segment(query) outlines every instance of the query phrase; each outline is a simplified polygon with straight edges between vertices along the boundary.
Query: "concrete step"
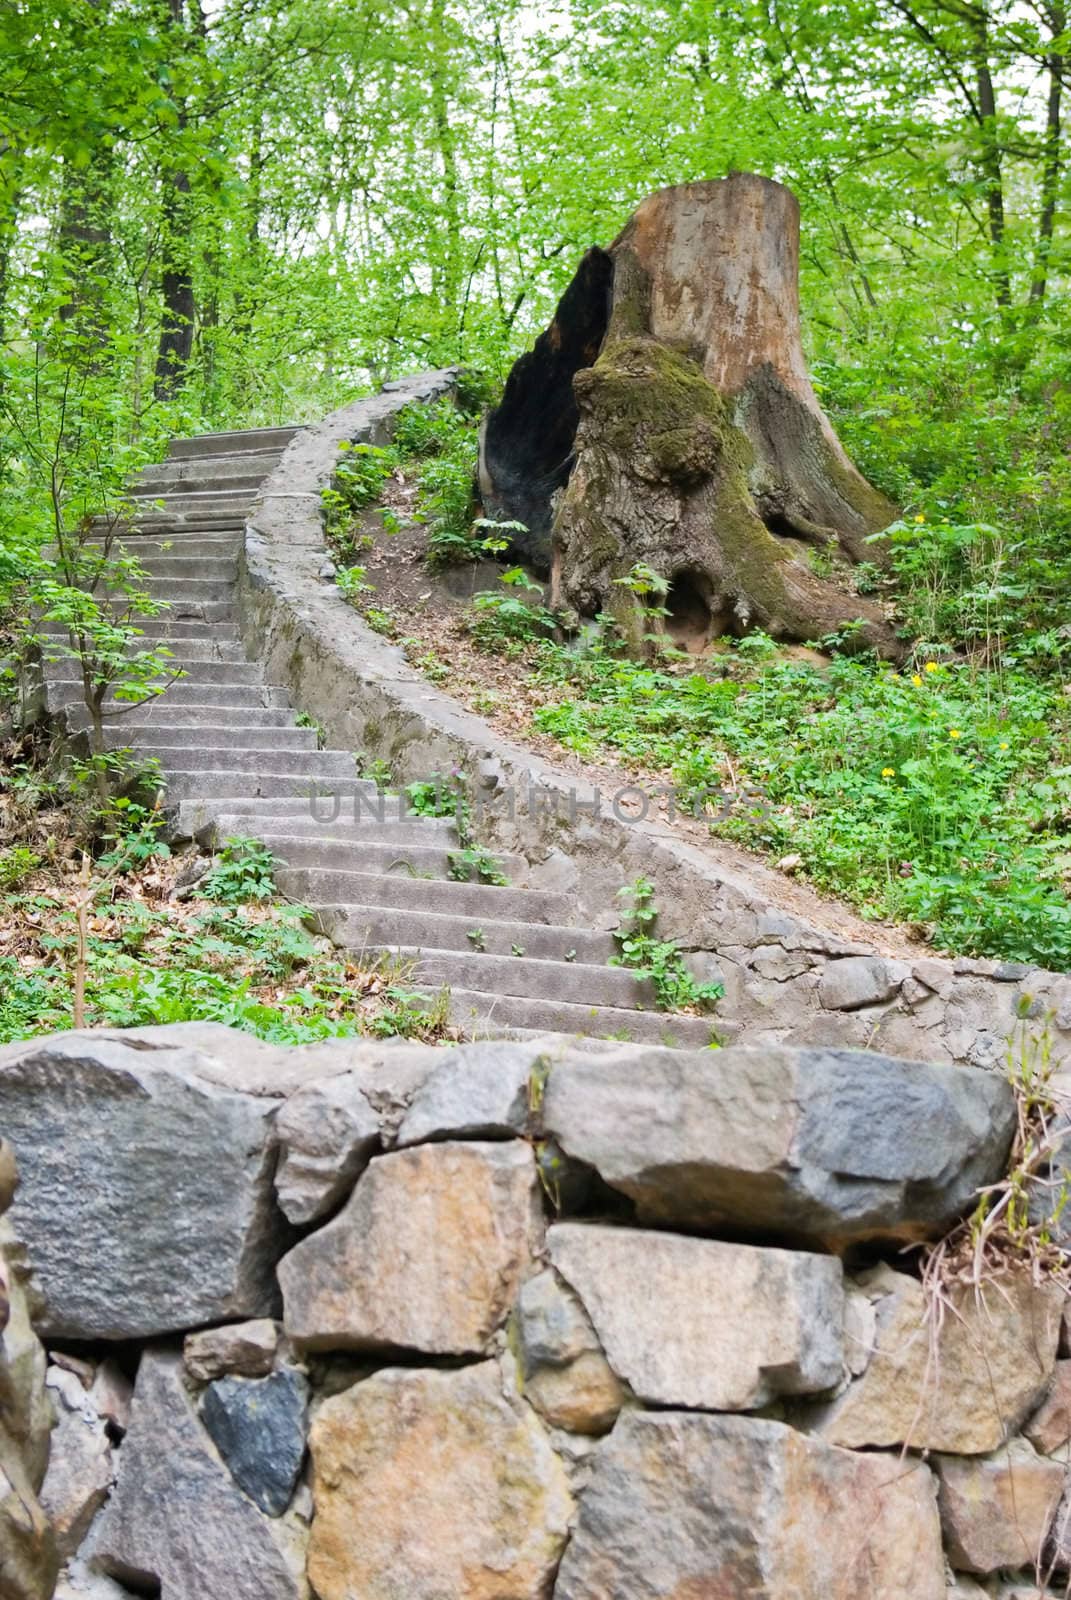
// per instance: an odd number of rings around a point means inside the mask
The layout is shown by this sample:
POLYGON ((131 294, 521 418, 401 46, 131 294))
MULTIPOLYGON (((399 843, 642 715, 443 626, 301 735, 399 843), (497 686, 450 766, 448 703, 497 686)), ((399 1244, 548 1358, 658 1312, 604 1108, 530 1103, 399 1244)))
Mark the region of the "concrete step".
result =
MULTIPOLYGON (((255 734, 257 729, 293 729, 295 715, 289 708, 227 702, 217 705, 185 701, 177 697, 178 684, 161 695, 145 701, 133 708, 120 702, 108 702, 106 710, 116 727, 128 722, 146 731, 161 727, 181 727, 193 733, 204 727, 225 726, 229 737, 239 734, 255 734)), ((76 703, 67 711, 68 724, 75 729, 89 726, 89 714, 85 707, 76 703)))
MULTIPOLYGON (((363 832, 330 828, 307 812, 303 817, 291 816, 274 824, 241 806, 235 806, 217 814, 216 823, 218 831, 256 831, 279 858, 295 869, 317 870, 336 878, 339 888, 344 888, 346 875, 364 870, 352 864, 349 853, 359 851, 369 844, 383 844, 392 848, 402 871, 407 869, 411 848, 432 847, 448 852, 456 847, 456 838, 446 823, 432 819, 387 821, 363 832)), ((414 877, 419 870, 414 866, 408 875, 414 877)))
POLYGON ((245 526, 245 515, 237 516, 231 512, 181 516, 173 510, 163 511, 146 509, 125 526, 120 536, 124 538, 156 537, 170 539, 186 536, 210 536, 214 534, 242 534, 245 526))
MULTIPOLYGON (((236 580, 217 579, 210 577, 189 576, 180 578, 147 574, 143 587, 153 600, 166 603, 180 612, 195 607, 199 612, 205 604, 233 604, 235 598, 236 580)), ((105 584, 96 592, 110 598, 117 592, 105 584)))
POLYGON ((448 987, 535 999, 547 999, 598 1008, 645 1009, 654 999, 653 986, 623 968, 492 954, 466 953, 417 945, 382 946, 414 962, 414 982, 421 987, 448 987))
POLYGON ((289 897, 317 907, 319 918, 329 936, 344 944, 349 942, 345 927, 350 914, 364 907, 391 908, 413 912, 428 911, 467 919, 467 928, 480 924, 487 928, 491 921, 513 920, 527 924, 563 923, 573 907, 570 897, 555 892, 456 882, 449 879, 414 876, 401 869, 386 873, 350 870, 338 871, 288 865, 277 872, 277 880, 289 897), (343 890, 346 899, 333 903, 332 895, 343 890))
POLYGON ((217 516, 225 512, 237 512, 240 516, 256 497, 255 488, 226 486, 203 489, 181 488, 165 495, 156 490, 139 493, 136 489, 129 491, 133 515, 137 515, 143 509, 162 508, 174 516, 204 515, 217 516))
MULTIPOLYGON (((379 836, 383 829, 405 827, 413 842, 447 839, 453 847, 460 848, 456 827, 451 819, 417 817, 395 803, 379 804, 377 798, 359 792, 353 795, 320 795, 314 807, 302 806, 287 816, 268 816, 258 813, 262 825, 279 831, 283 827, 292 839, 305 841, 323 838, 344 849, 348 844, 379 836)), ((344 862, 332 861, 329 865, 344 868, 344 862)))
POLYGON ((245 454, 269 451, 281 452, 302 429, 297 425, 196 435, 169 441, 168 459, 176 460, 245 454))
POLYGON ((141 570, 152 580, 147 586, 155 595, 158 580, 188 579, 233 584, 237 582, 238 562, 237 550, 232 554, 189 554, 181 547, 162 554, 143 552, 137 548, 134 539, 128 539, 124 545, 124 552, 137 559, 141 570))
MULTIPOLYGON (((243 809, 243 798, 232 795, 224 801, 213 803, 211 796, 197 795, 182 802, 179 819, 180 830, 184 836, 221 839, 236 834, 258 838, 291 870, 315 869, 320 857, 315 842, 285 834, 276 836, 259 826, 255 814, 243 809), (218 810, 220 802, 226 806, 225 813, 218 810)), ((349 843, 346 848, 347 873, 389 877, 398 881, 419 883, 445 880, 449 872, 449 841, 428 843, 396 842, 378 836, 349 843)), ((303 900, 304 896, 294 891, 294 899, 303 900)))
MULTIPOLYGON (((128 557, 138 560, 147 567, 155 558, 178 557, 188 559, 237 560, 244 544, 244 536, 240 529, 204 535, 179 532, 174 536, 163 534, 146 535, 135 531, 127 531, 113 539, 107 552, 101 539, 89 539, 84 546, 85 560, 116 559, 128 557)), ((55 548, 43 552, 52 560, 56 557, 55 548)))
POLYGON ((234 748, 227 744, 212 746, 201 743, 187 755, 161 756, 161 766, 170 774, 257 774, 260 770, 277 776, 292 775, 306 783, 344 781, 354 773, 353 756, 344 751, 284 751, 267 742, 273 735, 269 732, 259 748, 234 748))
MULTIPOLYGON (((318 811, 322 813, 322 823, 330 828, 333 824, 350 820, 357 814, 363 815, 371 797, 376 795, 376 785, 370 781, 355 776, 353 780, 323 792, 319 797, 318 811), (334 803, 337 794, 338 804, 334 803)), ((279 818, 298 819, 309 816, 308 798, 280 797, 263 797, 250 802, 248 809, 258 817, 264 819, 265 825, 277 823, 279 818)))
POLYGON ((452 1021, 474 1037, 494 1037, 514 1032, 533 1033, 553 1032, 583 1038, 622 1038, 633 1042, 665 1045, 681 1048, 703 1048, 717 1042, 729 1043, 736 1029, 715 1016, 705 1017, 681 1016, 649 1010, 591 1006, 553 1000, 533 999, 454 987, 450 994, 450 1013, 452 1021))
MULTIPOLYGON (((262 684, 262 668, 246 660, 223 661, 207 655, 174 657, 176 666, 180 666, 184 676, 175 686, 195 684, 253 686, 262 684)), ((69 658, 44 663, 46 680, 57 683, 80 681, 81 675, 76 662, 69 658)))
MULTIPOLYGON (((611 935, 557 924, 533 923, 522 917, 506 921, 507 907, 501 906, 502 920, 487 913, 457 914, 438 904, 416 909, 366 904, 331 907, 320 919, 334 941, 350 949, 379 948, 422 948, 436 955, 444 951, 468 952, 482 959, 507 958, 507 962, 528 961, 541 969, 554 965, 579 966, 601 972, 617 949, 611 935)), ((616 982, 623 975, 616 969, 606 969, 622 993, 631 993, 636 982, 627 972, 625 985, 616 982)), ((559 992, 561 983, 570 981, 541 970, 540 979, 553 978, 554 988, 537 987, 536 994, 559 992)), ((317 902, 306 894, 299 897, 310 905, 317 902)), ((510 892, 501 889, 488 891, 501 896, 510 892)), ((443 885, 428 885, 441 891, 443 885)))
MULTIPOLYGON (((195 619, 176 617, 172 610, 168 609, 153 616, 146 616, 135 619, 138 634, 147 640, 194 639, 240 643, 240 634, 235 623, 210 623, 195 619)), ((41 633, 65 635, 67 631, 61 624, 49 621, 39 623, 41 633)))
POLYGON ((234 750, 255 748, 262 751, 269 740, 273 751, 315 751, 318 746, 314 730, 294 726, 292 716, 286 724, 266 724, 258 720, 241 727, 200 722, 183 723, 180 715, 172 708, 170 721, 165 722, 160 715, 155 721, 136 721, 134 715, 105 729, 109 744, 132 745, 151 754, 159 754, 162 762, 167 762, 166 752, 176 750, 203 751, 206 746, 234 750))
MULTIPOLYGON (((251 665, 237 634, 220 633, 191 638, 184 635, 136 635, 131 638, 125 653, 130 657, 148 650, 159 651, 172 665, 169 670, 185 662, 212 661, 251 665)), ((63 647, 67 641, 63 630, 53 627, 41 630, 47 637, 42 647, 47 658, 56 648, 52 641, 63 647)))
MULTIPOLYGON (((243 769, 226 771, 174 771, 167 778, 167 798, 169 805, 179 807, 184 802, 195 802, 208 810, 217 811, 221 804, 228 811, 259 798, 308 797, 310 786, 317 787, 317 779, 290 773, 267 770, 261 773, 254 773, 243 769)), ((341 779, 320 780, 322 788, 329 785, 332 790, 346 787, 341 779)))
POLYGON ((198 492, 207 488, 229 488, 255 490, 277 463, 282 452, 262 452, 256 454, 175 460, 171 459, 143 468, 132 482, 128 491, 132 496, 180 491, 198 492))

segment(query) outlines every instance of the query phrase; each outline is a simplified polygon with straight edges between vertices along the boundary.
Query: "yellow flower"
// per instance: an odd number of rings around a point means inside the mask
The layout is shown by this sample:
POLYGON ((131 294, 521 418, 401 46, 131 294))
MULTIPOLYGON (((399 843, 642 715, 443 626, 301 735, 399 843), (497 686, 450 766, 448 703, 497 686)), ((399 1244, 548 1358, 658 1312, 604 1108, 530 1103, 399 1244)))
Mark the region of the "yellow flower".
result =
POLYGON ((999 749, 1003 751, 1008 750, 1009 746, 1007 742, 1000 742, 999 749))
POLYGON ((955 740, 960 738, 961 736, 960 730, 951 727, 948 731, 950 738, 955 740))
POLYGON ((925 671, 928 673, 933 673, 939 670, 938 663, 930 661, 925 664, 925 671))
POLYGON ((923 524, 926 520, 924 514, 917 514, 914 519, 916 524, 923 524))
POLYGON ((923 679, 918 673, 912 675, 912 683, 917 687, 922 686, 923 679))
POLYGON ((895 776, 895 769, 888 767, 882 768, 882 777, 890 777, 895 776))

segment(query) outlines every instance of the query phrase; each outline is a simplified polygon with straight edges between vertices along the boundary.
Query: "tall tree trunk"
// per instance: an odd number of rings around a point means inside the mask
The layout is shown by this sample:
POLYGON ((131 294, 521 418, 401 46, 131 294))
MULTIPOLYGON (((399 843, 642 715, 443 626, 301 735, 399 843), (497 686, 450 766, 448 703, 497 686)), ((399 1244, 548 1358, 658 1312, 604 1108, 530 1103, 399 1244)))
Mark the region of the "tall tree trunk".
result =
POLYGON ((589 252, 547 335, 513 369, 501 405, 486 421, 481 458, 481 486, 491 515, 516 517, 528 525, 519 545, 536 567, 551 568, 553 597, 584 614, 635 612, 630 586, 636 567, 650 568, 667 589, 668 633, 690 650, 700 650, 721 634, 761 628, 779 637, 807 641, 845 628, 862 643, 895 656, 897 641, 879 606, 853 590, 851 564, 881 560, 868 539, 895 519, 896 509, 858 475, 821 410, 805 368, 800 332, 798 293, 799 211, 792 192, 766 179, 738 173, 727 179, 668 188, 646 199, 608 252, 589 252))
POLYGON ((19 210, 22 198, 14 178, 5 181, 2 163, 6 153, 0 143, 0 346, 4 344, 6 333, 6 307, 10 280, 12 255, 17 238, 19 210))
MULTIPOLYGON (((165 169, 162 175, 162 270, 161 285, 162 313, 153 391, 158 401, 172 400, 183 384, 193 347, 195 308, 191 240, 190 178, 183 164, 165 169)), ((171 32, 175 40, 175 55, 180 51, 185 24, 185 0, 168 0, 171 32)), ((187 111, 184 104, 178 107, 177 130, 180 148, 187 127, 187 111)), ((193 15, 196 22, 201 18, 198 8, 193 15)))
POLYGON ((1005 245, 1006 228, 1003 181, 1003 168, 998 129, 996 96, 988 56, 988 19, 983 11, 972 24, 975 32, 975 61, 976 89, 981 145, 981 164, 985 180, 989 234, 994 264, 994 279, 998 308, 1006 308, 1011 302, 1010 274, 1005 245))
POLYGON ((1067 14, 1063 3, 1054 3, 1049 13, 1049 23, 1053 40, 1053 48, 1048 59, 1049 85, 1047 106, 1046 131, 1041 186, 1041 206, 1035 264, 1029 297, 1032 304, 1040 305, 1046 295, 1062 162, 1062 91, 1066 52, 1056 44, 1067 29, 1067 14))
POLYGON ((173 398, 183 384, 193 345, 195 307, 193 277, 189 237, 188 201, 190 186, 188 174, 181 170, 165 172, 162 223, 164 264, 161 283, 162 315, 155 373, 154 392, 157 400, 165 401, 173 398))
POLYGON ((95 151, 85 169, 78 169, 66 162, 63 169, 58 230, 58 249, 65 277, 65 299, 59 311, 64 321, 74 325, 92 341, 103 346, 108 340, 108 297, 112 247, 111 222, 114 171, 110 151, 95 151))
POLYGON ((449 59, 444 0, 431 0, 429 49, 430 53, 429 82, 432 116, 443 175, 443 202, 444 236, 442 261, 434 269, 434 290, 437 300, 446 307, 452 335, 457 331, 459 312, 458 304, 462 274, 462 228, 457 143, 453 126, 447 71, 449 59))

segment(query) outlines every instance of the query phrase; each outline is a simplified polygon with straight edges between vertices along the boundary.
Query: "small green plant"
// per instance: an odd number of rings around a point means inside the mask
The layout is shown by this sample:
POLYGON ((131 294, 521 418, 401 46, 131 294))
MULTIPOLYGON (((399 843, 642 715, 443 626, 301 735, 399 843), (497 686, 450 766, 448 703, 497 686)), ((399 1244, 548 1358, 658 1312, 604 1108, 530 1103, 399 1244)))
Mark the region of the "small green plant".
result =
POLYGON ((336 576, 336 585, 342 595, 349 603, 357 605, 363 595, 375 592, 375 585, 366 582, 366 568, 358 565, 338 569, 336 576))
POLYGON ((525 954, 525 947, 517 943, 513 943, 511 946, 511 954, 513 957, 522 958, 525 954))
POLYGON ((341 455, 330 487, 320 492, 329 544, 341 561, 348 562, 361 549, 370 547, 370 539, 359 531, 361 513, 377 501, 388 478, 399 464, 396 451, 364 443, 340 445, 341 455))
POLYGON ((147 806, 127 796, 119 796, 112 800, 105 815, 103 837, 110 847, 100 858, 100 865, 107 868, 114 867, 122 873, 136 870, 152 859, 167 859, 172 854, 163 834, 166 819, 159 805, 147 806))
POLYGON ((449 1020, 450 994, 448 989, 440 989, 431 1000, 424 992, 408 990, 397 985, 390 985, 383 991, 387 1004, 367 1025, 367 1032, 376 1037, 425 1037, 438 1032, 447 1026, 449 1020))
POLYGON ((477 928, 468 931, 466 936, 473 949, 479 952, 485 952, 487 947, 485 931, 481 928, 477 928))
POLYGON ((274 875, 276 861, 271 851, 257 840, 241 836, 233 836, 227 839, 214 865, 199 886, 199 893, 206 899, 235 904, 273 899, 276 894, 274 875))
POLYGON ((523 600, 517 594, 494 591, 482 591, 474 596, 471 613, 466 624, 469 633, 482 648, 495 651, 504 641, 546 638, 556 627, 556 618, 542 603, 542 586, 530 578, 522 567, 517 566, 502 574, 500 581, 511 589, 518 589, 529 595, 539 596, 539 603, 523 600))
POLYGON ((647 609, 661 609, 668 594, 670 586, 669 581, 646 563, 636 563, 625 577, 613 580, 616 585, 626 588, 635 596, 647 602, 653 597, 656 606, 647 609))
POLYGON ((310 714, 300 710, 295 716, 295 725, 299 727, 314 730, 317 740, 317 749, 325 749, 327 741, 327 732, 323 724, 310 714))
POLYGON ((475 846, 467 846, 448 853, 448 874, 451 880, 462 882, 477 882, 491 886, 508 886, 508 881, 497 858, 482 848, 475 846))
POLYGON ((359 769, 363 777, 373 782, 381 792, 387 791, 393 783, 393 777, 390 764, 386 759, 379 757, 370 758, 362 755, 359 759, 359 769))
POLYGON ((403 787, 407 810, 414 815, 427 818, 454 818, 462 834, 467 830, 469 810, 467 801, 455 778, 446 778, 437 774, 428 780, 416 780, 403 787))
POLYGON ((716 983, 700 984, 691 974, 675 940, 659 940, 655 934, 658 916, 654 900, 654 885, 645 877, 641 876, 618 892, 626 907, 622 927, 615 935, 620 947, 620 953, 611 959, 611 965, 626 967, 653 984, 659 1009, 673 1012, 710 1009, 724 994, 723 985, 716 983))
POLYGON ((42 859, 36 852, 22 845, 16 845, 0 853, 0 891, 11 891, 20 888, 31 875, 40 867, 42 859))
POLYGON ((396 636, 398 630, 396 618, 390 611, 376 607, 369 607, 363 613, 365 622, 378 634, 392 638, 396 636))

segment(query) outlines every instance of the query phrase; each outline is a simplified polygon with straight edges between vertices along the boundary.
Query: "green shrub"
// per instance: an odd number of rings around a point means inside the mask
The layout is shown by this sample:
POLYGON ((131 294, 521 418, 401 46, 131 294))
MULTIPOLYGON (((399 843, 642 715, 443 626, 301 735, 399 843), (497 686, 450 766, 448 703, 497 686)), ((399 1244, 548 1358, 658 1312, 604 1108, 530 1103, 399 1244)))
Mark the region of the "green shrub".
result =
POLYGON ((214 865, 199 885, 199 893, 205 898, 226 903, 240 903, 269 900, 276 896, 274 878, 275 858, 268 848, 255 839, 235 835, 227 839, 214 865))

